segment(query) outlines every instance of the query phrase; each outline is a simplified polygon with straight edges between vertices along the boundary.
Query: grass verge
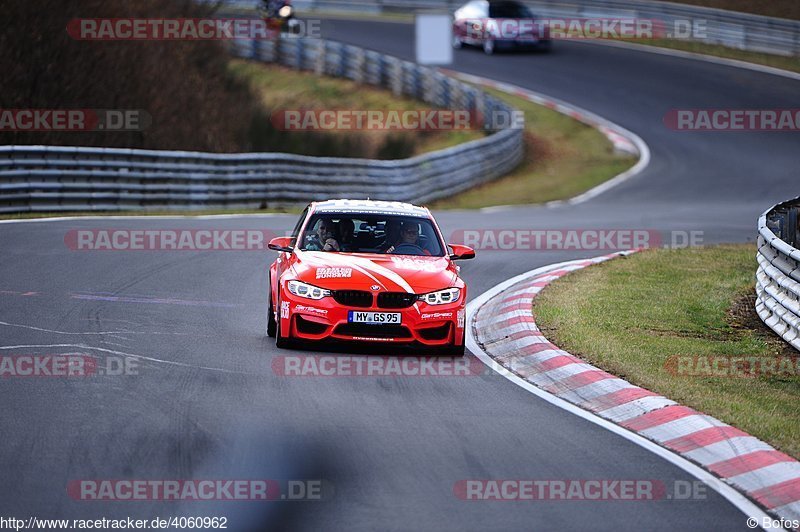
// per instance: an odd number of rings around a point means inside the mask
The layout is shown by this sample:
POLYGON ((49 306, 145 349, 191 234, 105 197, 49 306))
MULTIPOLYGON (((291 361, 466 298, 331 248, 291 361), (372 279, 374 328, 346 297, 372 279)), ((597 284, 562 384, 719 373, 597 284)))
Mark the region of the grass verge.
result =
POLYGON ((741 50, 721 45, 715 45, 694 41, 667 39, 638 39, 630 42, 638 44, 701 54, 728 59, 732 59, 785 70, 800 73, 800 57, 794 56, 785 56, 741 50))
POLYGON ((526 125, 525 139, 526 145, 525 159, 513 172, 494 181, 474 188, 453 197, 433 202, 432 209, 471 209, 504 204, 531 204, 571 198, 610 179, 634 165, 637 159, 633 156, 616 154, 610 141, 599 131, 558 112, 494 89, 483 89, 494 96, 505 101, 525 113, 526 125))
POLYGON ((614 260, 573 273, 547 287, 533 302, 537 323, 547 337, 557 345, 626 380, 716 417, 768 442, 785 453, 800 459, 800 376, 718 377, 680 376, 668 371, 668 358, 678 356, 794 356, 798 354, 761 323, 753 309, 754 299, 755 245, 724 245, 715 247, 678 250, 653 250, 614 260))
POLYGON ((322 76, 281 66, 241 60, 231 60, 230 71, 235 79, 245 83, 258 98, 263 114, 251 130, 250 138, 254 151, 285 152, 317 156, 361 157, 379 159, 400 159, 449 147, 484 137, 484 132, 477 130, 427 131, 344 130, 318 131, 281 131, 270 122, 272 112, 283 110, 342 110, 405 111, 428 109, 430 105, 408 97, 396 96, 389 90, 334 77, 322 76))

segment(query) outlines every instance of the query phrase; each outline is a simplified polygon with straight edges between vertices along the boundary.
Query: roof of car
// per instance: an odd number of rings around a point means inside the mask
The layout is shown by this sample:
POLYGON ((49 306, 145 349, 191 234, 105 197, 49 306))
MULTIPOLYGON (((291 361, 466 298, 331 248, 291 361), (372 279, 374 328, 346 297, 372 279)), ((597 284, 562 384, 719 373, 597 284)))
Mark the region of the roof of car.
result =
POLYGON ((397 214, 429 217, 431 212, 426 208, 408 203, 391 201, 336 199, 312 203, 314 212, 322 212, 339 213, 341 212, 356 213, 397 214))

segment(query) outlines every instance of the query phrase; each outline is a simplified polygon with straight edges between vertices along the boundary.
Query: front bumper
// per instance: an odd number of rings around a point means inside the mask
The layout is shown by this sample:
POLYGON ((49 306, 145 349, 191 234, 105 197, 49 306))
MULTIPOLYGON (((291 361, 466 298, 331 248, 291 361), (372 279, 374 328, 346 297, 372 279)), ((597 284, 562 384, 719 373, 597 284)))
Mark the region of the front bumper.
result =
POLYGON ((319 300, 311 300, 295 296, 283 289, 281 295, 281 309, 276 309, 281 323, 281 336, 295 340, 317 341, 374 342, 404 344, 417 344, 430 347, 463 346, 466 291, 462 287, 459 301, 443 305, 432 305, 419 301, 410 307, 400 309, 372 307, 352 307, 341 305, 330 296, 319 300), (348 311, 369 312, 393 312, 401 314, 401 325, 348 323, 348 311))
POLYGON ((495 40, 495 49, 541 49, 551 46, 551 42, 549 38, 521 38, 519 39, 501 39, 495 40))

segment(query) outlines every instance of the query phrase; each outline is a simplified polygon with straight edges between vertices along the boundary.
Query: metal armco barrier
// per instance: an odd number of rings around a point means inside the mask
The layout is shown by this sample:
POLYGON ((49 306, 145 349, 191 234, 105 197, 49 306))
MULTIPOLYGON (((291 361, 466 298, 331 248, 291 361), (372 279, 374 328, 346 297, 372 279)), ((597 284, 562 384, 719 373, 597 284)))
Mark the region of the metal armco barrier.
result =
POLYGON ((355 47, 332 42, 291 37, 278 42, 252 41, 234 43, 233 52, 237 55, 351 79, 392 89, 395 93, 409 96, 437 106, 470 110, 484 119, 487 137, 442 150, 402 160, 379 160, 314 157, 277 153, 214 154, 210 153, 45 146, 0 146, 0 212, 98 211, 233 208, 259 208, 279 204, 295 204, 334 197, 382 199, 422 203, 446 197, 502 176, 517 166, 524 156, 523 130, 504 126, 515 110, 473 87, 426 67, 355 47))
MULTIPOLYGON (((538 18, 597 18, 650 19, 662 22, 673 37, 723 45, 745 50, 786 55, 800 55, 800 21, 783 19, 675 3, 642 0, 524 0, 538 18), (693 32, 685 32, 693 26, 693 32)), ((418 10, 443 10, 452 11, 465 4, 465 0, 299 0, 294 3, 301 9, 358 11, 369 13, 398 12, 412 12, 418 10)), ((249 1, 234 1, 227 4, 245 7, 249 1)))
POLYGON ((798 227, 798 213, 800 209, 800 198, 777 205, 763 214, 758 220, 758 250, 757 254, 758 268, 756 274, 756 310, 763 322, 794 347, 800 351, 800 248, 800 231, 798 227))

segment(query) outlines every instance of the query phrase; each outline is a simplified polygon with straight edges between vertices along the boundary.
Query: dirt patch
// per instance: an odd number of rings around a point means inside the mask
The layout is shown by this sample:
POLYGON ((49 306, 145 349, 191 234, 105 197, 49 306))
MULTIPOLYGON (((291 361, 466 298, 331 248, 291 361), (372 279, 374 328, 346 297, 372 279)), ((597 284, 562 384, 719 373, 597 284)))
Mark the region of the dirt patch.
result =
POLYGON ((776 355, 796 356, 798 351, 791 346, 765 325, 758 315, 755 309, 756 299, 755 289, 752 287, 746 291, 740 294, 733 302, 726 315, 726 320, 731 327, 742 332, 747 331, 752 331, 758 338, 763 340, 769 345, 776 355))

